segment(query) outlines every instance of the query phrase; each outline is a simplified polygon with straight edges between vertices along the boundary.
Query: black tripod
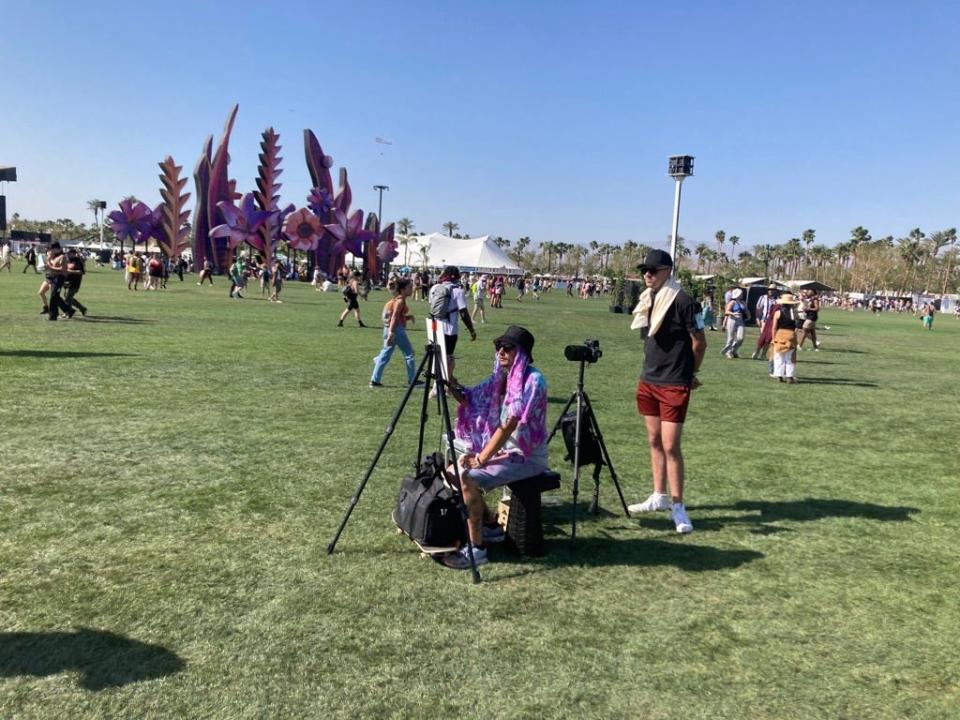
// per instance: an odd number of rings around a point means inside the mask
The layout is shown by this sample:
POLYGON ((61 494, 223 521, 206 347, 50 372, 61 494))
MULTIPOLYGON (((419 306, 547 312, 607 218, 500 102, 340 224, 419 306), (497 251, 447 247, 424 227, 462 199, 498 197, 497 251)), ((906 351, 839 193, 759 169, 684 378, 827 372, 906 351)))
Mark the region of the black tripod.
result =
MULTIPOLYGON (((435 382, 438 402, 443 428, 452 459, 457 489, 461 487, 460 469, 457 461, 454 443, 454 436, 446 393, 447 383, 444 377, 443 358, 436 340, 429 340, 425 350, 425 354, 414 379, 409 385, 401 402, 386 429, 382 440, 364 476, 352 497, 345 514, 333 538, 327 547, 327 554, 332 554, 349 518, 377 464, 420 378, 424 378, 418 445, 414 473, 419 469, 423 457, 424 437, 428 414, 431 381, 435 382)), ((467 510, 463 501, 462 493, 458 492, 458 506, 465 526, 473 583, 479 583, 481 579, 475 563, 472 543, 467 525, 467 510)), ((439 331, 434 327, 435 337, 439 331)))
POLYGON ((587 511, 595 515, 599 506, 600 475, 603 465, 607 466, 623 507, 625 515, 629 518, 629 513, 625 499, 601 432, 589 399, 584 389, 584 375, 586 360, 581 358, 577 388, 564 407, 547 441, 549 443, 563 423, 564 418, 571 406, 576 402, 575 432, 572 458, 574 469, 574 476, 572 494, 573 501, 572 514, 571 543, 576 542, 577 505, 581 466, 581 444, 583 436, 583 422, 587 423, 591 444, 595 438, 597 447, 590 455, 594 465, 593 476, 594 484, 592 500, 587 511))

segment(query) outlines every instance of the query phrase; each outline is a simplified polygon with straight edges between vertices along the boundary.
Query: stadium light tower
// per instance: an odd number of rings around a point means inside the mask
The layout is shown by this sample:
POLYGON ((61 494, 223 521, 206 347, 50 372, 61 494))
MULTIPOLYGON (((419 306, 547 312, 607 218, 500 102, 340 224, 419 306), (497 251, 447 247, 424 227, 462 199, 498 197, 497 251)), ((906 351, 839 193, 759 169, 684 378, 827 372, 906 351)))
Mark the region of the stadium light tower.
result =
POLYGON ((682 182, 687 177, 693 175, 694 156, 670 156, 669 161, 668 174, 675 179, 675 198, 672 229, 670 254, 674 264, 674 273, 678 265, 678 260, 676 256, 677 247, 681 191, 682 182))
POLYGON ((6 215, 6 200, 3 183, 17 181, 17 172, 16 167, 0 167, 0 240, 5 239, 7 226, 6 215))
POLYGON ((379 192, 378 219, 379 226, 382 230, 384 224, 382 214, 382 199, 384 190, 389 191, 389 186, 383 185, 376 185, 372 188, 379 192))

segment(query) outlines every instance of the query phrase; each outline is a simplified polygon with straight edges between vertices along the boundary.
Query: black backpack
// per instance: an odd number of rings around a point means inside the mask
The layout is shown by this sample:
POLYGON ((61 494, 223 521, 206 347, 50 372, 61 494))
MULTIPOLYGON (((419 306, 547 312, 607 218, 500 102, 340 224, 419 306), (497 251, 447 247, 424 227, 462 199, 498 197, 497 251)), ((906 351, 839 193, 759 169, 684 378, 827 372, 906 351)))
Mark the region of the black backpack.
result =
POLYGON ((450 547, 466 541, 464 521, 460 513, 454 490, 445 484, 443 478, 444 462, 442 454, 435 453, 425 458, 416 476, 403 478, 393 517, 394 522, 401 531, 421 546, 432 547, 450 547))
MULTIPOLYGON (((579 461, 580 466, 596 464, 605 464, 602 455, 601 447, 590 423, 585 408, 581 413, 581 427, 579 461)), ((561 429, 568 455, 563 459, 573 463, 576 441, 576 411, 572 410, 563 416, 561 420, 561 429)))

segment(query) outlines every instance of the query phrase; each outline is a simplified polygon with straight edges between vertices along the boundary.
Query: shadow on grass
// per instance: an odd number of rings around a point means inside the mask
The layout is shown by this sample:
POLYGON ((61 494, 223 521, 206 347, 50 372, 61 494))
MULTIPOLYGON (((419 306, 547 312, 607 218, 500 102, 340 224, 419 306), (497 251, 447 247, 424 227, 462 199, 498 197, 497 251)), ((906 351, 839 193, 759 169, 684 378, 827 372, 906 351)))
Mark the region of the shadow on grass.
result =
POLYGON ((22 350, 13 350, 9 351, 0 351, 0 356, 11 357, 26 357, 54 359, 59 358, 109 357, 137 357, 138 355, 134 353, 92 352, 74 351, 22 350))
POLYGON ((88 316, 82 321, 85 323, 105 323, 128 324, 155 324, 157 320, 137 318, 125 316, 88 316))
POLYGON ((859 350, 849 349, 830 348, 827 352, 834 353, 857 354, 869 354, 868 352, 859 350))
POLYGON ((877 383, 861 381, 849 378, 800 378, 797 383, 804 384, 813 384, 828 385, 849 386, 873 388, 878 387, 877 383))
POLYGON ((735 568, 749 562, 763 558, 765 554, 751 550, 724 550, 705 545, 692 544, 683 541, 673 542, 643 538, 578 537, 572 546, 567 538, 546 538, 547 555, 541 559, 528 561, 540 563, 543 569, 551 569, 573 566, 593 567, 616 566, 652 567, 659 566, 673 566, 687 572, 704 572, 735 568))
POLYGON ((174 653, 160 646, 140 642, 106 631, 82 628, 73 632, 24 632, 0 633, 0 677, 32 676, 44 677, 70 671, 81 672, 80 684, 85 690, 98 691, 165 676, 181 671, 186 663, 174 653))
MULTIPOLYGON (((712 505, 696 506, 692 508, 695 519, 697 511, 735 511, 757 513, 753 515, 705 518, 694 521, 698 530, 718 530, 729 524, 747 524, 756 526, 750 531, 756 534, 771 534, 790 530, 768 524, 783 520, 798 522, 808 522, 831 518, 855 518, 888 522, 911 522, 911 515, 920 512, 918 508, 903 506, 887 506, 836 499, 805 498, 801 500, 774 502, 747 500, 728 505, 712 505)), ((668 528, 672 524, 666 518, 662 524, 668 528)))

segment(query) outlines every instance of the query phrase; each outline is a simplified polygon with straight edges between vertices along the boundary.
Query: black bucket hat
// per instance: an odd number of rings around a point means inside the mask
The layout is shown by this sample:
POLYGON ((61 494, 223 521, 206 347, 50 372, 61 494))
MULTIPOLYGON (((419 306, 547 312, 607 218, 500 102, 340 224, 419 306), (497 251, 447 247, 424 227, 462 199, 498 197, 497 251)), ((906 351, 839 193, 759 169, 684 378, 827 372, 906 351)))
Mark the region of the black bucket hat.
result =
POLYGON ((504 343, 509 343, 524 348, 529 359, 533 362, 532 350, 535 342, 534 336, 526 329, 520 326, 508 326, 504 334, 493 340, 494 346, 504 343))
POLYGON ((665 251, 656 249, 652 249, 648 253, 642 263, 637 266, 637 269, 643 271, 648 269, 655 270, 669 267, 673 268, 673 262, 669 253, 665 251))

